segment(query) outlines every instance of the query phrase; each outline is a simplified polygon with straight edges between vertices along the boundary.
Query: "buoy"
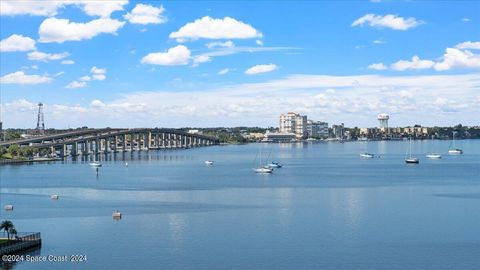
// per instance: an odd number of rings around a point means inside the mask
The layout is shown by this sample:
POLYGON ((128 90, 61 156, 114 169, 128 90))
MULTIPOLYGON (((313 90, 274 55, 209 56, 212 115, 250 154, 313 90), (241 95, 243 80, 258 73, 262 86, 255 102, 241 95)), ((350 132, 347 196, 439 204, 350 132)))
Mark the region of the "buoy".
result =
POLYGON ((13 211, 13 205, 8 204, 10 205, 5 205, 4 208, 6 211, 13 211))
POLYGON ((117 209, 116 211, 112 213, 112 215, 113 219, 118 220, 122 218, 122 216, 121 211, 120 213, 117 209))
POLYGON ((126 166, 128 167, 128 162, 126 162, 125 165, 126 166))
POLYGON ((51 199, 54 200, 58 200, 59 199, 59 195, 53 194, 55 195, 51 195, 51 199))

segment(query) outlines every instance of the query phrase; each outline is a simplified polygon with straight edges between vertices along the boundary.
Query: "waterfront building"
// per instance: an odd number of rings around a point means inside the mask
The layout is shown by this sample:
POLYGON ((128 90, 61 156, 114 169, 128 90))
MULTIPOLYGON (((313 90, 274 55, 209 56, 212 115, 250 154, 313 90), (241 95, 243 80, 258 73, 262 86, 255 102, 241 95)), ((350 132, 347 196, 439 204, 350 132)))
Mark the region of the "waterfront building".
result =
POLYGON ((305 139, 307 136, 307 116, 292 112, 288 112, 287 114, 281 114, 280 116, 279 131, 281 133, 291 133, 295 134, 296 138, 299 139, 305 139))
POLYGON ((296 140, 297 137, 296 134, 292 133, 283 133, 281 132, 277 133, 269 132, 267 131, 264 136, 264 137, 263 141, 268 142, 290 142, 296 140))
POLYGON ((329 134, 329 132, 328 123, 319 121, 307 120, 307 136, 310 138, 327 138, 329 134))
POLYGON ((340 139, 340 140, 344 139, 345 135, 345 132, 344 123, 340 124, 342 125, 332 125, 332 130, 333 134, 336 139, 340 139))

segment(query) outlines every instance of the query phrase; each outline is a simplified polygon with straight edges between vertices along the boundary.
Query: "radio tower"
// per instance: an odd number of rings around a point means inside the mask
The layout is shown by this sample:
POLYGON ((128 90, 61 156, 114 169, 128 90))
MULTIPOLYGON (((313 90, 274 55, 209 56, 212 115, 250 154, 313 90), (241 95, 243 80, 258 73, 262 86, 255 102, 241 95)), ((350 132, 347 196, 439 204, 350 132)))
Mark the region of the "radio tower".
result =
POLYGON ((43 105, 44 104, 40 102, 38 105, 38 109, 37 122, 36 130, 38 134, 44 134, 45 129, 44 120, 43 105))

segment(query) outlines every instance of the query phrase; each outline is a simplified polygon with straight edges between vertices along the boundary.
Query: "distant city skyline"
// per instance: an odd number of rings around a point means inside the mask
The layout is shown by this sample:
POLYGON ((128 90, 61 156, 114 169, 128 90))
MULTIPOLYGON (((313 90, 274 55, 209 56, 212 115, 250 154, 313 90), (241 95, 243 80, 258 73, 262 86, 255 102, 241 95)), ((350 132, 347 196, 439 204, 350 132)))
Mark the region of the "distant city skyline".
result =
POLYGON ((291 111, 332 124, 345 123, 346 127, 378 127, 377 114, 389 113, 389 126, 428 126, 479 125, 480 105, 480 18, 478 2, 404 2, 382 1, 346 2, 199 2, 129 1, 124 0, 99 2, 77 1, 7 1, 0 2, 0 73, 3 128, 35 128, 38 101, 44 104, 46 128, 105 127, 160 127, 277 126, 279 114, 291 111))

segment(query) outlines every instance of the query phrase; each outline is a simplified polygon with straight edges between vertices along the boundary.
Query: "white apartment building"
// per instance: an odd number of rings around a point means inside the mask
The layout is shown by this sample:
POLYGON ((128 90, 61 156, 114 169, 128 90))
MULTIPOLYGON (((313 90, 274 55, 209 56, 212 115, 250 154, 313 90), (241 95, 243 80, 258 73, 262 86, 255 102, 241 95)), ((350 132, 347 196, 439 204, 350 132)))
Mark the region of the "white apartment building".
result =
POLYGON ((328 123, 319 121, 307 120, 307 133, 309 138, 325 138, 329 137, 329 132, 328 123))
POLYGON ((296 138, 299 139, 305 139, 307 136, 307 116, 292 112, 288 112, 287 114, 281 114, 280 117, 279 132, 282 133, 291 133, 295 134, 296 138))

